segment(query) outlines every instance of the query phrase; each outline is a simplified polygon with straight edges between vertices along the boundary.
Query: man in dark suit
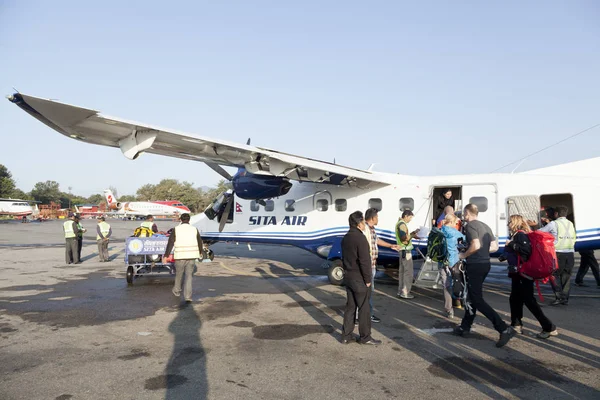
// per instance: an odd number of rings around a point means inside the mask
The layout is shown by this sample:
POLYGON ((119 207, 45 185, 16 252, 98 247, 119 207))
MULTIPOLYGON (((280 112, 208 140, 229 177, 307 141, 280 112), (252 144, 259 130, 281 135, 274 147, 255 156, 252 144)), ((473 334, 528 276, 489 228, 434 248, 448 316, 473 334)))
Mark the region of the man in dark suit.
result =
POLYGON ((381 340, 376 340, 371 337, 371 325, 369 301, 371 294, 370 287, 372 283, 371 258, 369 244, 363 232, 365 222, 362 212, 356 211, 349 216, 350 229, 342 240, 342 259, 344 271, 344 282, 347 292, 347 301, 344 316, 344 320, 341 343, 348 344, 352 339, 357 306, 358 312, 359 332, 360 336, 359 343, 373 345, 381 344, 381 340))

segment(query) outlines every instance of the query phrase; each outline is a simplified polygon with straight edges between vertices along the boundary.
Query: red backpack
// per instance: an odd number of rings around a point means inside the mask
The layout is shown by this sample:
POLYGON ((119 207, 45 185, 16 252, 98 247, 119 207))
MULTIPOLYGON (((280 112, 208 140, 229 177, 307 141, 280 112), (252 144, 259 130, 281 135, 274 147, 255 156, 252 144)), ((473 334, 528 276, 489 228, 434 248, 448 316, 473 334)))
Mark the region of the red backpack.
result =
POLYGON ((553 274, 558 268, 558 264, 554 244, 555 239, 553 235, 547 232, 533 231, 527 234, 531 244, 531 255, 527 261, 520 263, 519 272, 523 277, 530 279, 535 280, 538 288, 538 292, 541 298, 541 292, 539 286, 539 281, 546 283, 551 279, 553 274))

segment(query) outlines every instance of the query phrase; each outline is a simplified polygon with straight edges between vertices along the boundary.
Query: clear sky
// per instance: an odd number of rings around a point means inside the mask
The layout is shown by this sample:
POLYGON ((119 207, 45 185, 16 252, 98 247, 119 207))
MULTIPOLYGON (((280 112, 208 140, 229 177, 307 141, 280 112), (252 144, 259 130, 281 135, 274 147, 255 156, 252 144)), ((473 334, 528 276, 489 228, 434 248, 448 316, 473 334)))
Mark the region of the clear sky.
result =
MULTIPOLYGON (((241 143, 251 137, 254 145, 360 168, 376 163, 376 170, 421 175, 488 172, 560 139, 600 122, 600 2, 596 1, 452 1, 252 1, 142 2, 20 1, 0 0, 0 94, 12 94, 13 86, 24 93, 96 109, 105 114, 241 143)), ((65 192, 70 185, 74 194, 88 195, 114 185, 121 194, 133 194, 139 186, 168 178, 191 181, 197 186, 214 185, 221 177, 202 164, 146 154, 131 162, 116 149, 83 144, 60 135, 3 99, 0 103, 0 162, 8 167, 22 190, 29 191, 37 181, 57 180, 65 192)), ((600 128, 596 129, 525 162, 520 171, 600 155, 600 128)))

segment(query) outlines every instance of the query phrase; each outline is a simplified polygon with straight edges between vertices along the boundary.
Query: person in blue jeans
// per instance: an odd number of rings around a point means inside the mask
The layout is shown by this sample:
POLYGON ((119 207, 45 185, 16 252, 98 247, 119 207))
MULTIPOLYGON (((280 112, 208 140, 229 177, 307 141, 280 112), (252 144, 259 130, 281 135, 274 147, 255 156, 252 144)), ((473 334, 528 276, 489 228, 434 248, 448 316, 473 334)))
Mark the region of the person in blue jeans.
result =
POLYGON ((446 239, 447 257, 447 264, 439 263, 438 265, 440 276, 441 276, 444 288, 444 307, 447 317, 451 319, 454 318, 452 291, 452 275, 450 269, 459 262, 459 258, 458 243, 459 239, 465 240, 465 236, 455 228, 458 218, 453 214, 449 214, 444 218, 442 228, 440 229, 446 239))

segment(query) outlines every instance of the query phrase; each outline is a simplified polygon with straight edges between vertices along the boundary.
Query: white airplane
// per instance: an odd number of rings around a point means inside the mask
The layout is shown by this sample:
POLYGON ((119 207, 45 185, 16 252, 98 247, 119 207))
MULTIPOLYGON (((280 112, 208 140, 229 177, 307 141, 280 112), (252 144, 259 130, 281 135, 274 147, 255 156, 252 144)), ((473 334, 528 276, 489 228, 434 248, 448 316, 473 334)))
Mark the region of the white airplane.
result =
MULTIPOLYGON (((508 237, 507 218, 516 212, 531 220, 540 221, 540 209, 561 205, 567 206, 577 231, 577 249, 600 249, 600 216, 596 202, 600 193, 600 157, 592 159, 519 173, 504 173, 421 177, 361 170, 253 146, 216 140, 106 116, 97 111, 16 93, 8 99, 34 117, 64 135, 83 142, 119 148, 126 157, 133 160, 144 152, 203 162, 227 179, 232 181, 233 191, 221 194, 204 213, 194 216, 191 222, 196 226, 207 243, 227 241, 281 244, 299 246, 330 261, 329 278, 332 283, 341 284, 342 276, 340 241, 348 229, 348 215, 354 211, 374 207, 380 210, 377 231, 382 240, 395 243, 395 225, 403 210, 412 210, 415 215, 411 228, 431 227, 434 208, 443 190, 449 188, 453 191, 456 210, 460 210, 468 203, 475 203, 480 211, 479 218, 493 229, 502 249, 508 237), (238 171, 233 177, 220 166, 238 167, 238 171)), ((378 260, 380 264, 397 262, 398 252, 381 248, 378 260)), ((426 238, 415 241, 417 245, 426 246, 426 238)))
POLYGON ((139 202, 141 201, 119 203, 112 191, 107 189, 108 190, 104 190, 104 195, 107 202, 108 209, 114 211, 105 214, 117 215, 127 217, 134 217, 145 216, 150 214, 156 216, 177 216, 190 210, 186 207, 178 207, 152 202, 139 202))
POLYGON ((39 212, 37 205, 35 201, 16 199, 12 199, 0 199, 0 215, 17 216, 23 216, 34 215, 39 212))

